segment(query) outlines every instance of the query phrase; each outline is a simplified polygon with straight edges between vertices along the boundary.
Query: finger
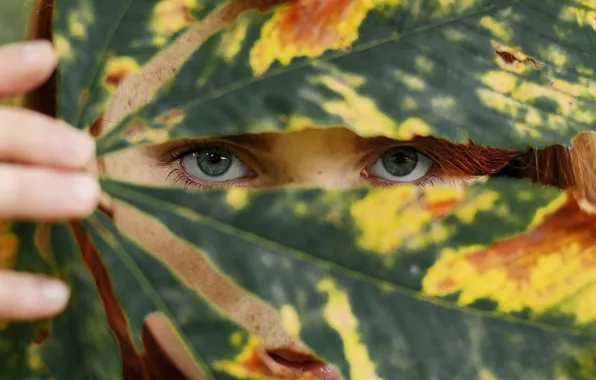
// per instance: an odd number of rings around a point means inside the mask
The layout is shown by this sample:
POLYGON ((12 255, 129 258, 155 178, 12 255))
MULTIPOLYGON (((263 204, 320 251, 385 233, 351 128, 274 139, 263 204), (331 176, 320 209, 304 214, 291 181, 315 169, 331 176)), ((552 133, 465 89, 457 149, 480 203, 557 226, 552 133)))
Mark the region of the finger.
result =
POLYGON ((9 271, 4 270, 0 270, 0 319, 21 321, 39 319, 50 317, 59 313, 66 307, 69 296, 69 290, 65 284, 58 280, 47 277, 9 271))
POLYGON ((8 161, 56 167, 68 169, 82 169, 86 167, 95 155, 95 141, 88 133, 75 129, 44 115, 32 111, 21 109, 0 107, 0 161, 8 161))
POLYGON ((84 173, 73 173, 63 172, 34 167, 30 167, 11 165, 0 165, 0 219, 21 219, 56 220, 85 217, 95 209, 99 203, 100 191, 98 181, 95 177, 84 173))
POLYGON ((12 96, 29 91, 38 86, 50 77, 55 68, 57 62, 57 58, 52 45, 49 41, 40 41, 42 40, 8 45, 0 48, 0 97, 12 96))

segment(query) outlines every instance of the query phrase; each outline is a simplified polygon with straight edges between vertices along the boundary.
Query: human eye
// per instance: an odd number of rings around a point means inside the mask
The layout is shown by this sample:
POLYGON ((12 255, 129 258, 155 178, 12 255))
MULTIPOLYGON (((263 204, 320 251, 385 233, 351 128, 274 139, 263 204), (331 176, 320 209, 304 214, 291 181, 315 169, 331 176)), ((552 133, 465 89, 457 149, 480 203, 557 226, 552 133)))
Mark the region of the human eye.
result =
POLYGON ((430 171, 433 166, 433 160, 426 156, 416 149, 411 147, 396 147, 385 151, 370 165, 364 170, 364 176, 370 179, 393 183, 404 183, 419 182, 423 181, 430 171))
POLYGON ((226 144, 191 143, 180 149, 176 149, 169 153, 169 160, 174 166, 174 171, 177 175, 177 180, 182 181, 187 185, 195 185, 201 187, 215 187, 236 186, 246 184, 247 181, 257 176, 226 144))

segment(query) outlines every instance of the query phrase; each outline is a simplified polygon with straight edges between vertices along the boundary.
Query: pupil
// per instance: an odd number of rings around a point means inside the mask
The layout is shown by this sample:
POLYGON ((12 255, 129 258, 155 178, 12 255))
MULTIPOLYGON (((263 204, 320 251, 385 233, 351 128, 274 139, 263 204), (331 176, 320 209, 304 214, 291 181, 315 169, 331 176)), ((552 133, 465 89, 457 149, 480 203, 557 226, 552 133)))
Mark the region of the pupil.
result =
POLYGON ((418 153, 415 149, 399 148, 394 150, 390 151, 383 155, 382 162, 385 169, 392 175, 398 177, 403 177, 411 173, 416 167, 418 163, 418 153))
POLYGON ((211 162, 209 163, 215 164, 219 163, 222 159, 222 158, 219 154, 215 153, 207 153, 208 159, 211 162))
POLYGON ((196 158, 197 164, 201 170, 207 175, 213 177, 221 176, 226 173, 229 169, 232 163, 232 156, 227 152, 219 150, 210 149, 199 152, 195 154, 196 158))

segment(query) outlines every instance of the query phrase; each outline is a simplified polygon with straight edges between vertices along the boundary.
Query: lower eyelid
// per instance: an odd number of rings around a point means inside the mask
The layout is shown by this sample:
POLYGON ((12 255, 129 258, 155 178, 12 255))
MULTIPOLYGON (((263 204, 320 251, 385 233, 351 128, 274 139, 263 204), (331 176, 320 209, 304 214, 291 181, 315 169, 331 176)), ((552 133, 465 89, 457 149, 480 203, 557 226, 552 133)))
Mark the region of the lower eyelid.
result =
POLYGON ((238 187, 244 187, 248 185, 247 183, 253 180, 258 177, 256 172, 249 168, 249 172, 246 176, 239 178, 227 181, 217 182, 211 182, 203 181, 199 179, 194 176, 187 170, 183 164, 180 158, 176 164, 177 167, 172 171, 177 171, 178 181, 183 180, 186 185, 193 185, 200 188, 215 188, 238 187))
POLYGON ((397 185, 404 184, 414 183, 418 183, 432 177, 436 179, 442 178, 446 174, 440 166, 435 160, 421 152, 418 152, 428 158, 431 162, 431 165, 426 174, 421 178, 415 181, 409 182, 396 182, 388 181, 378 177, 373 177, 368 173, 367 169, 375 163, 381 157, 379 156, 365 167, 361 172, 361 177, 369 181, 381 181, 385 182, 390 185, 397 184, 397 185))

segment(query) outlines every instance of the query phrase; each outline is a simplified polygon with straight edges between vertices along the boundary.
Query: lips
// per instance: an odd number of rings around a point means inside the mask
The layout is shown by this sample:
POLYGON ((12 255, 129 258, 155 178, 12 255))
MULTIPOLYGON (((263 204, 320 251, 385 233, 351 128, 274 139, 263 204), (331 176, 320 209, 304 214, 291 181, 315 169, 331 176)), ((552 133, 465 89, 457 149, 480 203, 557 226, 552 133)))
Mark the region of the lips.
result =
POLYGON ((285 348, 279 348, 270 350, 262 351, 259 356, 264 365, 270 370, 273 376, 284 378, 291 379, 334 380, 340 380, 339 371, 333 366, 317 359, 312 355, 285 348))

